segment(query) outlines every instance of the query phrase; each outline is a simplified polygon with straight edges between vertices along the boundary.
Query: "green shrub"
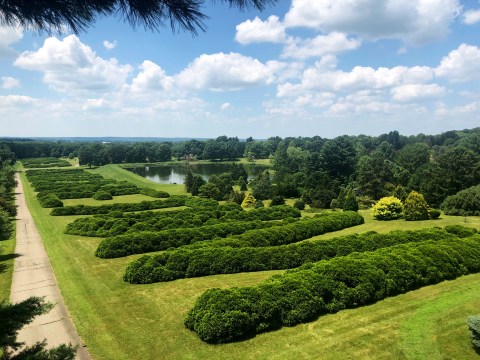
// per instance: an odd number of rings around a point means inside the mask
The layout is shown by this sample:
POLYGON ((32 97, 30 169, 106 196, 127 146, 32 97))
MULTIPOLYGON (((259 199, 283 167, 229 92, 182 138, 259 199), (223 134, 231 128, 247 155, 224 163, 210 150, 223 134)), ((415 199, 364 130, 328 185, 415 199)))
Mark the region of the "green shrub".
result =
POLYGON ((403 210, 404 214, 405 220, 410 221, 428 220, 430 218, 428 210, 428 205, 423 196, 423 195, 415 191, 410 192, 405 201, 403 210))
POLYGON ((94 194, 93 198, 96 200, 109 200, 113 199, 111 193, 103 190, 99 190, 94 194))
POLYGON ((254 207, 255 209, 264 208, 265 206, 262 200, 257 200, 255 203, 254 207))
POLYGON ((430 240, 453 239, 458 238, 453 234, 438 228, 413 231, 396 231, 385 234, 379 234, 372 232, 344 236, 331 239, 296 243, 287 245, 266 247, 248 247, 234 248, 230 247, 191 249, 186 248, 168 251, 158 255, 146 256, 134 261, 127 266, 124 276, 124 280, 131 283, 150 283, 175 280, 179 278, 203 276, 221 274, 284 269, 294 268, 306 263, 329 259, 339 256, 344 256, 354 252, 364 252, 401 244, 430 240))
POLYGON ((304 210, 306 205, 305 202, 301 199, 297 199, 299 200, 296 200, 293 206, 295 208, 299 210, 304 210))
POLYGON ((474 228, 466 227, 459 225, 449 225, 444 227, 445 230, 450 233, 454 234, 460 238, 464 238, 472 236, 478 233, 478 231, 474 228))
POLYGON ((140 188, 140 194, 156 198, 166 198, 170 197, 170 194, 164 191, 160 191, 148 188, 140 188))
POLYGON ((373 217, 377 220, 391 220, 398 219, 402 217, 403 207, 401 202, 398 198, 391 196, 387 197, 383 197, 374 205, 373 210, 373 217))
POLYGON ((50 208, 63 207, 63 203, 58 197, 56 194, 45 192, 39 192, 37 195, 37 199, 38 199, 41 206, 45 208, 50 208))
POLYGON ((346 256, 304 265, 300 267, 272 277, 255 286, 226 289, 210 289, 199 297, 185 319, 185 326, 191 330, 195 331, 202 340, 212 343, 224 343, 253 336, 258 333, 310 321, 321 315, 373 303, 382 299, 446 280, 454 279, 463 275, 480 271, 480 235, 465 239, 430 241, 398 245, 370 252, 354 253, 346 256))
POLYGON ((284 200, 283 196, 274 196, 271 201, 270 206, 274 206, 283 205, 285 204, 285 198, 284 200))
POLYGON ((438 219, 440 217, 441 213, 441 211, 437 209, 429 209, 428 212, 430 219, 435 220, 433 219, 438 219))
POLYGON ((477 352, 480 352, 480 315, 476 315, 468 317, 467 321, 469 329, 471 332, 472 344, 474 348, 477 352))
POLYGON ((448 196, 444 201, 441 206, 441 208, 446 215, 469 216, 480 216, 480 185, 477 185, 461 191, 456 194, 452 196, 448 196))

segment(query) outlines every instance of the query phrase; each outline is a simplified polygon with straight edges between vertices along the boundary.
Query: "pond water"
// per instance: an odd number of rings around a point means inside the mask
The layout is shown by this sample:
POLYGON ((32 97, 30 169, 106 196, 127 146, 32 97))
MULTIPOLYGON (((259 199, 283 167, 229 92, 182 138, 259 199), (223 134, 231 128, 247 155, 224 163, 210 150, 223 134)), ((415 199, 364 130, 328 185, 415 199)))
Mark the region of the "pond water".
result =
MULTIPOLYGON (((126 169, 132 172, 154 182, 162 184, 182 184, 186 175, 188 167, 187 165, 165 165, 163 166, 149 166, 132 168, 126 169)), ((197 174, 207 181, 211 175, 218 175, 229 170, 229 164, 196 164, 194 163, 189 165, 193 174, 197 174)), ((244 165, 249 180, 259 174, 263 171, 267 169, 267 166, 246 164, 244 165)))

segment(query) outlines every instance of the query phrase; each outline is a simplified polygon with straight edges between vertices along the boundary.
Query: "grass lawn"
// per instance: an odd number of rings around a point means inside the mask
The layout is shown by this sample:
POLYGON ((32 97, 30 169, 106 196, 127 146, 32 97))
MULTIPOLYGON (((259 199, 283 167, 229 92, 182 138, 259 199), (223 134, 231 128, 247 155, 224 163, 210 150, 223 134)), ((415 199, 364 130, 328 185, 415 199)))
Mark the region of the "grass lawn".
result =
MULTIPOLYGON (((255 284, 280 271, 275 271, 213 276, 146 285, 131 285, 123 282, 121 278, 126 264, 140 255, 108 260, 96 258, 93 253, 101 239, 64 235, 64 227, 76 217, 50 217, 48 209, 41 208, 23 174, 22 179, 28 204, 44 242, 68 308, 80 334, 95 359, 322 359, 479 359, 471 347, 466 317, 480 310, 480 274, 471 275, 381 301, 373 305, 344 311, 322 317, 313 322, 259 335, 250 340, 224 345, 207 345, 183 326, 183 319, 198 297, 208 288, 242 286, 255 284)), ((371 230, 384 231, 415 228, 463 222, 463 218, 445 217, 441 220, 422 223, 400 221, 380 223, 367 216, 366 224, 330 235, 371 230)), ((115 166, 107 166, 92 171, 118 179, 135 179, 137 184, 147 181, 115 166)), ((480 218, 468 218, 467 224, 479 228, 480 218)), ((155 188, 163 191, 166 186, 147 182, 155 188)))
POLYGON ((99 174, 105 178, 108 178, 118 180, 125 180, 138 186, 139 187, 146 187, 161 191, 166 191, 173 195, 183 195, 187 194, 185 191, 183 184, 160 184, 153 182, 133 173, 118 166, 119 165, 112 164, 92 169, 87 170, 93 173, 99 174))

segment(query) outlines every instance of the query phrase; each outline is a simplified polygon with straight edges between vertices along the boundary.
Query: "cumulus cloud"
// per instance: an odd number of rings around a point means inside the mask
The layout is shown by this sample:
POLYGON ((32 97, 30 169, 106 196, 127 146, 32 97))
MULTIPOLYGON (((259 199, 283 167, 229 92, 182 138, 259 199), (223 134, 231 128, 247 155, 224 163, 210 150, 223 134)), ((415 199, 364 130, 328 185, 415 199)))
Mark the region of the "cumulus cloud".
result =
POLYGON ((419 45, 443 38, 449 33, 451 24, 461 11, 461 6, 459 0, 387 0, 383 1, 373 0, 292 0, 292 5, 284 20, 286 27, 307 27, 326 32, 335 31, 357 34, 366 39, 399 39, 410 44, 419 45))
POLYGON ((28 96, 16 95, 9 95, 5 96, 0 96, 0 106, 4 108, 10 107, 14 107, 30 105, 34 104, 38 101, 37 100, 33 98, 28 96))
POLYGON ((2 88, 5 89, 11 89, 20 87, 20 82, 18 79, 11 77, 2 77, 2 88))
POLYGON ((311 57, 321 57, 328 54, 336 54, 342 52, 356 49, 361 45, 361 41, 357 39, 349 39, 345 34, 338 32, 333 32, 325 35, 319 35, 313 38, 306 39, 290 38, 287 42, 282 54, 283 57, 289 57, 299 59, 305 59, 311 57))
POLYGON ((112 58, 107 60, 97 56, 93 50, 88 46, 84 44, 74 35, 70 35, 61 40, 54 37, 50 37, 46 39, 42 47, 35 51, 27 51, 21 54, 16 60, 14 64, 24 69, 33 70, 43 72, 43 81, 57 91, 68 92, 101 92, 114 90, 120 88, 124 83, 128 75, 133 68, 129 65, 119 65, 116 59, 112 58))
POLYGON ((268 66, 260 62, 259 60, 236 53, 218 53, 209 55, 205 54, 198 57, 185 69, 176 77, 179 86, 190 89, 195 89, 199 90, 206 89, 214 91, 232 91, 254 86, 269 84, 274 80, 273 70, 268 66))
POLYGON ((16 54, 15 50, 10 46, 19 40, 23 37, 23 33, 20 29, 6 28, 0 26, 0 58, 5 57, 12 56, 16 54))
POLYGON ((397 101, 402 102, 408 102, 425 100, 443 96, 447 90, 445 88, 436 84, 408 84, 406 85, 399 86, 391 89, 392 98, 397 101))
POLYGON ((480 9, 476 9, 478 10, 470 10, 466 11, 463 15, 463 22, 468 25, 472 25, 480 21, 480 9))
POLYGON ((140 66, 140 71, 137 75, 132 81, 131 89, 137 93, 144 92, 159 91, 170 90, 173 85, 173 81, 172 77, 166 75, 165 71, 158 65, 150 61, 146 60, 140 66))
POLYGON ((448 78, 451 82, 462 82, 480 79, 480 47, 464 44, 463 44, 456 49, 452 51, 445 57, 441 61, 440 65, 435 70, 436 76, 448 78))
POLYGON ((266 21, 262 21, 260 18, 256 17, 252 20, 247 20, 241 23, 236 26, 236 35, 235 37, 236 41, 242 44, 248 44, 258 42, 267 42, 280 43, 284 41, 286 37, 284 25, 282 24, 277 16, 271 15, 266 21))
POLYGON ((225 103, 223 103, 220 108, 223 112, 224 111, 230 108, 231 106, 231 104, 227 102, 225 103))
POLYGON ((111 42, 107 40, 105 40, 104 42, 103 40, 103 45, 107 50, 111 50, 113 49, 117 46, 117 42, 116 40, 112 42, 111 42))

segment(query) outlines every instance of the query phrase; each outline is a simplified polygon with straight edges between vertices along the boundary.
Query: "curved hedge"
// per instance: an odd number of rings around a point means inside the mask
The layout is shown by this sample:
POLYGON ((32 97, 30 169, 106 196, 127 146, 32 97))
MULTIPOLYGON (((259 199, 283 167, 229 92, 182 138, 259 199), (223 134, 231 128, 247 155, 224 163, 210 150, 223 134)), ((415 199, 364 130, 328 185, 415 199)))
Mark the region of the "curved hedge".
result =
POLYGON ((480 271, 480 235, 464 239, 430 241, 400 245, 365 253, 354 253, 347 256, 305 265, 301 267, 273 277, 256 286, 227 289, 209 289, 198 300, 185 319, 186 327, 196 332, 203 341, 214 343, 230 342, 252 336, 258 333, 313 320, 324 314, 372 303, 385 298, 449 279, 454 279, 462 275, 480 271))
POLYGON ((155 190, 150 188, 140 188, 139 192, 144 195, 156 198, 166 198, 170 197, 170 194, 168 192, 155 190))
POLYGON ((323 215, 318 215, 313 218, 304 218, 297 222, 283 226, 267 229, 248 231, 243 234, 213 241, 204 241, 189 246, 189 248, 220 247, 228 246, 233 247, 260 247, 284 245, 301 241, 316 236, 350 227, 359 225, 364 223, 364 218, 356 212, 351 211, 343 212, 330 213, 323 215))
POLYGON ((112 195, 111 193, 104 190, 98 190, 93 196, 94 199, 97 200, 109 200, 113 199, 112 195))
POLYGON ((195 208, 213 206, 219 205, 217 201, 209 199, 203 199, 179 195, 177 196, 172 196, 164 200, 144 201, 137 203, 120 203, 108 204, 97 206, 82 205, 68 206, 61 208, 56 208, 51 211, 50 215, 55 216, 86 215, 107 214, 112 211, 130 212, 137 211, 144 211, 149 210, 183 206, 187 206, 195 208))
POLYGON ((329 239, 273 247, 255 248, 233 248, 229 247, 197 249, 197 250, 180 249, 151 256, 146 255, 130 263, 127 267, 123 279, 128 282, 134 284, 142 284, 169 281, 181 278, 204 276, 208 275, 286 269, 298 267, 308 262, 315 262, 349 254, 355 252, 365 252, 400 244, 430 240, 449 239, 454 239, 458 236, 438 228, 415 231, 396 231, 385 234, 379 234, 375 232, 369 232, 362 234, 355 234, 329 239))
POLYGON ((281 226, 285 222, 262 222, 258 221, 241 222, 230 222, 214 225, 195 228, 181 228, 155 232, 134 232, 105 239, 101 241, 96 251, 95 255, 102 258, 112 258, 121 257, 129 255, 164 250, 206 240, 225 237, 232 234, 241 234, 248 230, 268 228, 275 226, 281 226))
POLYGON ((227 204, 211 207, 195 209, 188 209, 180 211, 158 212, 152 212, 132 214, 123 214, 120 216, 115 216, 103 215, 78 219, 67 225, 65 233, 73 235, 92 236, 106 237, 116 235, 130 231, 158 231, 176 228, 185 228, 219 224, 230 221, 251 221, 258 220, 262 221, 275 220, 279 220, 290 217, 300 217, 301 213, 297 210, 288 206, 284 206, 261 209, 249 211, 244 211, 238 204, 228 203, 227 204))

